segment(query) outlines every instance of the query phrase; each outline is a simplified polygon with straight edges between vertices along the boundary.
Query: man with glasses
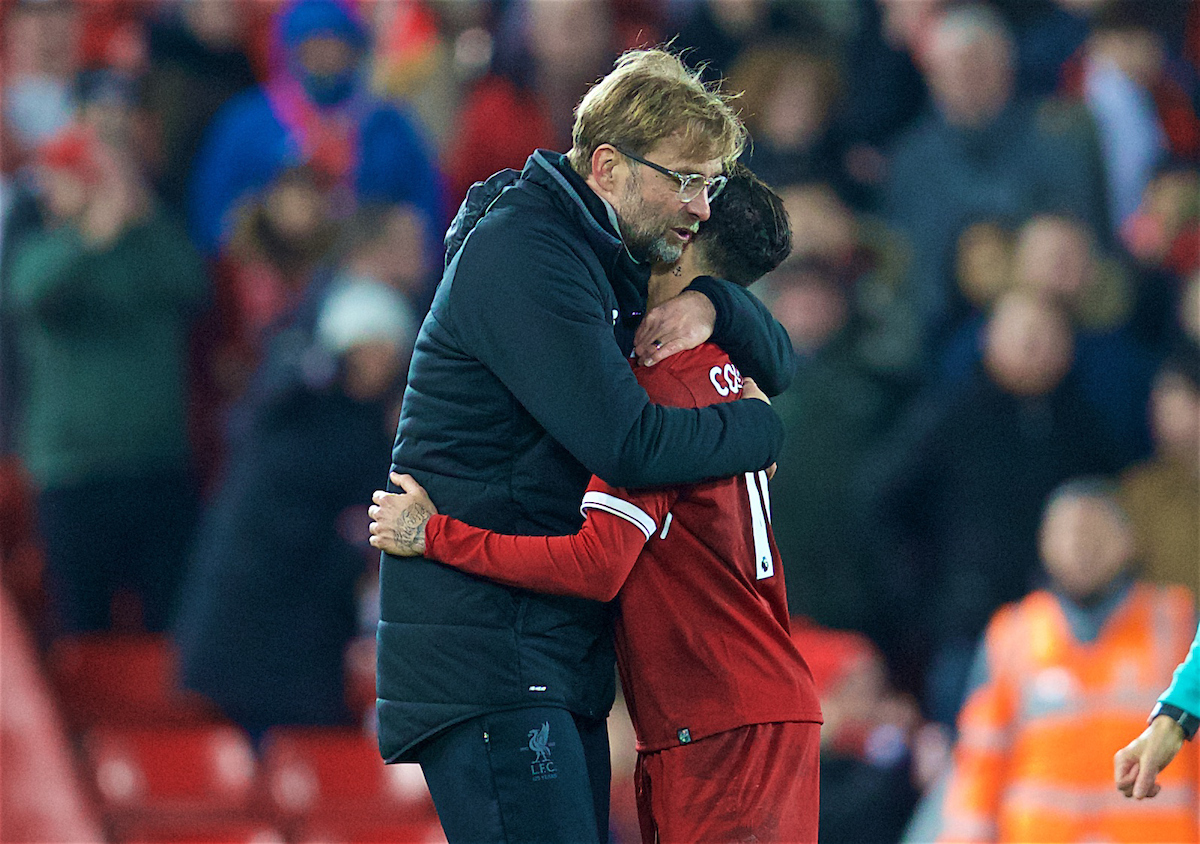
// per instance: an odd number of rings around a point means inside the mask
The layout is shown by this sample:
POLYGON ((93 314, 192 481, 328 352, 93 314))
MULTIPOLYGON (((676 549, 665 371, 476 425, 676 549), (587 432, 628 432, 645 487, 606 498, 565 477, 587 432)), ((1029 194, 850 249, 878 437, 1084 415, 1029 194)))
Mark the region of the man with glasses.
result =
MULTIPOLYGON (((709 212, 709 193, 741 150, 745 131, 725 101, 663 50, 626 53, 580 103, 568 156, 537 150, 519 175, 508 170, 472 188, 447 236, 447 268, 416 343, 393 458, 393 470, 414 476, 448 514, 472 525, 514 535, 570 534, 581 526, 578 504, 592 473, 621 488, 685 483, 758 471, 775 461, 783 431, 765 401, 735 401, 696 410, 651 405, 628 364, 632 352, 647 366, 710 339, 771 395, 787 386, 793 367, 790 340, 762 305, 739 285, 706 277, 642 321, 651 264, 677 259, 709 212)), ((607 840, 609 762, 605 718, 615 696, 611 608, 602 602, 528 592, 475 578, 420 557, 404 561, 383 555, 377 684, 381 751, 386 762, 420 761, 449 841, 599 842, 607 840)))

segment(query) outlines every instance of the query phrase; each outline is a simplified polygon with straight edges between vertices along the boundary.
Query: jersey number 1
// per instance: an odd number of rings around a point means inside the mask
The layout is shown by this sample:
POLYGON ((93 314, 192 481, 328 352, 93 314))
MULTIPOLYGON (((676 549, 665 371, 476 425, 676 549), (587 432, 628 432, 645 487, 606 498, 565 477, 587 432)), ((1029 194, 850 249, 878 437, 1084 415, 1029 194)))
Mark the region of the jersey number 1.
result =
POLYGON ((754 473, 745 473, 752 522, 756 580, 771 578, 774 574, 774 563, 767 531, 771 518, 768 482, 765 470, 754 473))

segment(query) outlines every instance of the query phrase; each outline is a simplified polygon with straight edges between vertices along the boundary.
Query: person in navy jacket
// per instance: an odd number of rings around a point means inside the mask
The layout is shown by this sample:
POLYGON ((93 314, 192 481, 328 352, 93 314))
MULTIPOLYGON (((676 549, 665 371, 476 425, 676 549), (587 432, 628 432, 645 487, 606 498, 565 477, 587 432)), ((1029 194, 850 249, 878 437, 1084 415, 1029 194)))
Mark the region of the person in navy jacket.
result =
POLYGON ((304 164, 320 173, 330 190, 347 208, 354 202, 411 203, 423 211, 432 230, 441 222, 441 184, 428 143, 410 111, 376 99, 368 92, 358 70, 368 46, 368 32, 347 0, 293 0, 278 17, 275 39, 277 65, 269 81, 230 100, 216 116, 196 161, 190 192, 189 220, 194 241, 209 257, 218 254, 231 234, 237 208, 248 196, 265 188, 284 170, 304 164))

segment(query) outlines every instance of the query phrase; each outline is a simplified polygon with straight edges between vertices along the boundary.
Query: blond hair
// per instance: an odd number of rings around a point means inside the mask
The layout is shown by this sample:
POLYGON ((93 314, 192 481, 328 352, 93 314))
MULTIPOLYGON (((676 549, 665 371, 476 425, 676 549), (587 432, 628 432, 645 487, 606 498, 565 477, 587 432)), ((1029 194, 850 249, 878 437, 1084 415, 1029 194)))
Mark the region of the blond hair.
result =
POLYGON ((732 98, 722 93, 717 86, 704 84, 699 73, 688 69, 677 56, 664 49, 629 50, 618 58, 612 71, 591 88, 577 107, 572 135, 574 144, 567 156, 573 168, 585 177, 590 173, 592 153, 605 142, 642 155, 664 139, 675 136, 682 138, 683 154, 699 161, 720 158, 730 167, 744 148, 746 133, 741 121, 729 103, 732 98))

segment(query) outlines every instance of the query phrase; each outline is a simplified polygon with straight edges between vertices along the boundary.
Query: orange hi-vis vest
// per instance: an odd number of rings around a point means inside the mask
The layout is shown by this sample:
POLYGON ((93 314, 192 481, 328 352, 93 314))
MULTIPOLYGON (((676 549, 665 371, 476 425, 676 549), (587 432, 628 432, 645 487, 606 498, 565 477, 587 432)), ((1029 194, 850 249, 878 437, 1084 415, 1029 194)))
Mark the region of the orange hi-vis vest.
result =
POLYGON ((1195 743, 1188 742, 1159 778, 1163 790, 1153 799, 1126 799, 1113 785, 1113 754, 1145 728, 1147 714, 1189 643, 1196 625, 1191 595, 1184 588, 1138 584, 1133 586, 1092 643, 1081 643, 1072 633, 1059 601, 1042 590, 996 612, 985 634, 988 680, 970 695, 959 716, 959 738, 944 803, 940 841, 955 842, 1197 842, 1200 837, 1200 763, 1195 743))

